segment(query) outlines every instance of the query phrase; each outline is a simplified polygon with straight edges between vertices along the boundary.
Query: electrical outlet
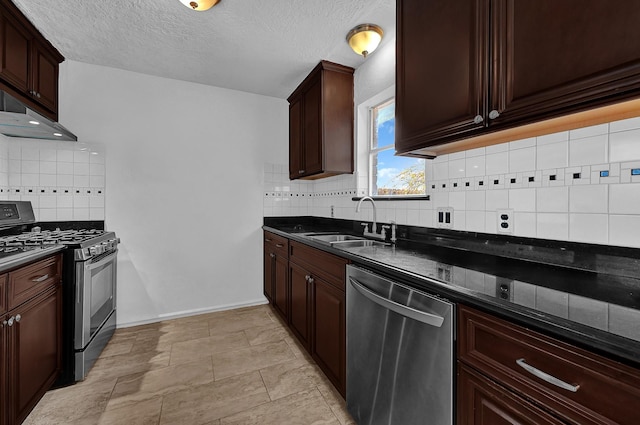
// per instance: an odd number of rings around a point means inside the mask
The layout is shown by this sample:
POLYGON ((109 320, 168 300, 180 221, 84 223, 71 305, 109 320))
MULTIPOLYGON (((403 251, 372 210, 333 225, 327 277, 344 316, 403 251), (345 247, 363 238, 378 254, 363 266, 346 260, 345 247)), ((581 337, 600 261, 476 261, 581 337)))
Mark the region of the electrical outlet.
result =
POLYGON ((330 217, 333 218, 335 217, 334 209, 334 205, 331 205, 330 208, 330 217))
POLYGON ((438 228, 453 228, 453 223, 454 211, 452 207, 439 207, 436 211, 436 222, 438 228))
POLYGON ((497 211, 497 232, 500 234, 513 234, 514 230, 514 211, 511 209, 501 209, 497 211))

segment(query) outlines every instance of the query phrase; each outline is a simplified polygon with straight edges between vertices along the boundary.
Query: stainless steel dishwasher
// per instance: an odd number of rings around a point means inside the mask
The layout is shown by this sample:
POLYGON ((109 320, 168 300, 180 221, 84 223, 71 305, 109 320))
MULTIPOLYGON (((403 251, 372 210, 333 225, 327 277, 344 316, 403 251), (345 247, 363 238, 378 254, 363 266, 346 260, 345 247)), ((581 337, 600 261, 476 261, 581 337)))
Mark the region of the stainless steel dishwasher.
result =
POLYGON ((347 408, 358 425, 449 425, 453 424, 454 340, 454 304, 393 281, 356 266, 347 266, 347 383, 346 394, 347 408))

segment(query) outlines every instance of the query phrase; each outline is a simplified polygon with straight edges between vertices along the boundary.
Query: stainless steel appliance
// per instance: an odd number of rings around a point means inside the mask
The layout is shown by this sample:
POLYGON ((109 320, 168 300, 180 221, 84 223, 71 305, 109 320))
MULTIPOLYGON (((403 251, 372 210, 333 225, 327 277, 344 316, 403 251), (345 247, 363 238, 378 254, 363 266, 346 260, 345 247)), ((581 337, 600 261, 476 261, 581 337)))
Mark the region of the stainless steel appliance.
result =
MULTIPOLYGON (((98 229, 66 229, 42 230, 37 226, 29 232, 19 232, 35 222, 32 207, 29 202, 9 201, 0 201, 0 226, 5 236, 0 237, 0 258, 7 256, 19 260, 21 255, 25 255, 30 251, 61 244, 66 246, 63 256, 63 369, 55 386, 62 386, 83 380, 116 329, 116 303, 117 257, 119 239, 114 233, 98 229)), ((62 223, 45 223, 41 226, 58 226, 62 223)), ((77 226, 78 222, 69 222, 68 227, 77 226)))
POLYGON ((359 425, 401 424, 406 425, 421 424, 447 425, 453 423, 454 341, 454 305, 447 301, 403 285, 359 267, 351 265, 347 267, 347 385, 346 398, 348 411, 359 425))

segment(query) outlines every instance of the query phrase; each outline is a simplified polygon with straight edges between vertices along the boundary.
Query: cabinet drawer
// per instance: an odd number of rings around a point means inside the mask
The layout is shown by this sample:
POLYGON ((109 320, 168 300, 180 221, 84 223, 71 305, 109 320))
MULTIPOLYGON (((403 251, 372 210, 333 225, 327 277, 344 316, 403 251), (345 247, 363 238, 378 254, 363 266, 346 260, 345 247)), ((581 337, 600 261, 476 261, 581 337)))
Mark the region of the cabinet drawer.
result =
POLYGON ((264 232, 264 237, 265 249, 270 251, 284 258, 288 258, 288 248, 289 240, 281 236, 265 231, 264 232))
POLYGON ((640 403, 640 371, 538 333, 464 306, 459 307, 459 359, 497 381, 561 416, 581 424, 636 424, 638 419, 637 407, 640 403), (557 378, 556 385, 549 382, 551 376, 557 378), (547 379, 541 378, 538 370, 547 375, 547 379))
POLYGON ((342 258, 291 240, 289 257, 291 261, 295 261, 304 266, 311 272, 319 276, 323 277, 329 282, 340 289, 344 291, 345 289, 344 283, 346 278, 346 266, 350 262, 342 258))
POLYGON ((8 288, 8 309, 11 309, 19 305, 48 288, 59 282, 61 278, 61 268, 62 266, 61 255, 55 255, 9 273, 8 288))

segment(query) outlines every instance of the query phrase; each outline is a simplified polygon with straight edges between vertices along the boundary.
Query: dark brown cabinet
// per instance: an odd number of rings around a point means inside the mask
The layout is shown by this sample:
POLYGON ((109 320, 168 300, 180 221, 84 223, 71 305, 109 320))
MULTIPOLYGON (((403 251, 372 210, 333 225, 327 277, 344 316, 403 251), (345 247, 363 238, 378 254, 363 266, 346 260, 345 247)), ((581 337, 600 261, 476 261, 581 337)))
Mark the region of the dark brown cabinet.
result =
POLYGON ((288 239, 282 237, 266 231, 264 233, 264 294, 286 322, 289 320, 288 257, 288 239))
POLYGON ((310 349, 310 336, 311 332, 310 325, 310 311, 311 289, 312 279, 308 271, 291 261, 289 266, 290 274, 291 311, 290 320, 290 327, 304 347, 308 350, 310 349))
POLYGON ((345 285, 347 260, 291 240, 290 245, 291 322, 291 328, 329 379, 341 394, 345 395, 346 375, 346 332, 345 285))
POLYGON ((529 402, 506 390, 469 368, 458 362, 458 414, 457 421, 458 425, 477 424, 506 425, 518 424, 523 425, 561 425, 565 423, 529 402))
POLYGON ((56 121, 58 113, 58 76, 59 64, 65 59, 37 30, 10 0, 0 0, 0 88, 6 91, 40 113, 56 121))
POLYGON ((322 60, 292 94, 288 99, 290 104, 289 113, 289 159, 290 179, 315 179, 340 174, 353 173, 354 152, 353 131, 354 127, 353 78, 354 69, 322 60))
POLYGON ((465 306, 459 306, 458 325, 458 358, 459 362, 458 385, 458 423, 466 425, 489 423, 519 424, 524 423, 573 423, 587 425, 621 424, 628 425, 636 424, 638 419, 637 407, 640 403, 640 371, 487 314, 465 306))
POLYGON ((0 289, 5 290, 4 297, 7 306, 13 306, 6 309, 0 317, 0 392, 2 396, 0 400, 0 424, 7 425, 18 424, 22 422, 56 379, 61 367, 62 316, 61 279, 61 256, 57 255, 8 273, 0 278, 0 289))
POLYGON ((549 0, 530 2, 510 0, 456 0, 438 1, 402 0, 397 2, 396 125, 396 149, 398 153, 430 156, 430 147, 607 105, 640 96, 640 53, 630 41, 640 38, 640 9, 634 0, 617 1, 615 8, 599 0, 571 0, 560 2, 549 0))

